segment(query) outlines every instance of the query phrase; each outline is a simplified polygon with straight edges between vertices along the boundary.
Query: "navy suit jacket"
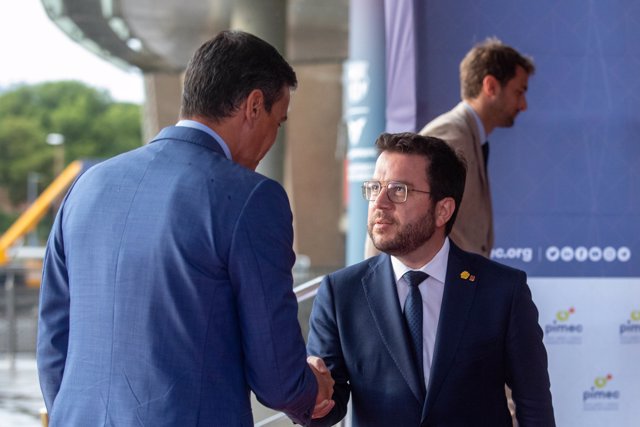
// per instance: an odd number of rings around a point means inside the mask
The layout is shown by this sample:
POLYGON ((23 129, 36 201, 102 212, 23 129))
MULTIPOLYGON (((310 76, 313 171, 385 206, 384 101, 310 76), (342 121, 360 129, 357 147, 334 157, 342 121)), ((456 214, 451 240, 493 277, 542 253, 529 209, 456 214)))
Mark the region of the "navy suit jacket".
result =
POLYGON ((320 287, 311 313, 308 353, 324 358, 336 382, 334 396, 337 405, 330 414, 313 424, 321 426, 333 425, 344 417, 348 400, 352 395, 353 426, 419 426, 428 427, 474 426, 506 427, 512 425, 505 395, 504 383, 511 387, 521 427, 550 427, 555 425, 550 392, 546 352, 542 342, 542 332, 538 324, 538 312, 532 300, 525 273, 461 250, 451 243, 444 292, 426 400, 421 400, 418 369, 412 359, 408 335, 403 318, 389 256, 382 254, 328 275, 320 287))
POLYGON ((152 143, 96 165, 81 176, 69 192, 57 216, 48 243, 43 272, 37 350, 39 376, 51 426, 253 426, 249 389, 266 405, 283 411, 301 423, 307 423, 314 405, 318 385, 306 362, 306 353, 297 318, 297 303, 292 290, 291 268, 294 263, 292 217, 287 197, 280 184, 228 160, 215 140, 203 131, 184 127, 170 127, 163 130, 152 143))

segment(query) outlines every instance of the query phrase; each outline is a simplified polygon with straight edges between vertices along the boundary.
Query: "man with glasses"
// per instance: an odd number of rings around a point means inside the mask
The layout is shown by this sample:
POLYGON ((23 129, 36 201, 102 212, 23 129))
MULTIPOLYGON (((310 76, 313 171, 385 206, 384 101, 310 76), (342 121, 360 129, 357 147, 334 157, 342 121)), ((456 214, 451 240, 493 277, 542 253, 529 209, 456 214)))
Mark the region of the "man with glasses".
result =
POLYGON ((525 273, 459 249, 448 237, 455 220, 465 186, 466 167, 464 161, 441 139, 409 133, 380 135, 376 143, 380 152, 373 179, 363 184, 363 197, 369 201, 368 231, 373 243, 381 254, 326 276, 319 290, 311 313, 308 353, 324 359, 335 381, 334 392, 335 407, 327 416, 314 421, 313 425, 331 426, 345 417, 348 399, 352 396, 353 426, 477 426, 507 427, 513 424, 504 391, 504 383, 511 385, 518 408, 520 426, 555 426, 547 367, 547 358, 538 321, 538 312, 532 300, 525 273))

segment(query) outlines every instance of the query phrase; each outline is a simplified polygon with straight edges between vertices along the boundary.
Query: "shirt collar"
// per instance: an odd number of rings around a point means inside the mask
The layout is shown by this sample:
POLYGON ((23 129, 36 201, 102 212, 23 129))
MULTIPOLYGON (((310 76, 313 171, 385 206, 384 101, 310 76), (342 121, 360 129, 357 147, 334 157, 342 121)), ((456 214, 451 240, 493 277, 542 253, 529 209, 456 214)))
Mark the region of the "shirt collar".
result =
POLYGON ((230 151, 228 147, 224 141, 217 133, 207 126, 197 121, 184 119, 178 122, 175 126, 194 128, 202 131, 208 134, 213 137, 222 149, 226 157, 230 160, 232 160, 230 151))
POLYGON ((463 101, 463 104, 472 115, 474 118, 476 122, 479 131, 480 143, 482 144, 486 143, 487 136, 484 127, 480 118, 474 109, 465 101, 463 101))
MULTIPOLYGON (((448 237, 447 236, 441 248, 432 259, 418 270, 425 272, 431 277, 442 283, 445 283, 446 274, 450 244, 448 237)), ((398 258, 391 256, 391 261, 396 283, 397 283, 402 276, 408 271, 413 270, 402 263, 398 258)))

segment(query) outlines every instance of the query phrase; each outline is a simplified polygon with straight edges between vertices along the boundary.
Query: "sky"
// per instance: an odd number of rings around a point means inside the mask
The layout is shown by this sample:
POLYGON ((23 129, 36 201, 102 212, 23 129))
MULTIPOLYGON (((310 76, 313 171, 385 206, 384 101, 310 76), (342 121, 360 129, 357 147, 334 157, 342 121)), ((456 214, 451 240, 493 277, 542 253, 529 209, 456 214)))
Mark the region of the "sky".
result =
POLYGON ((108 90, 115 100, 142 103, 144 98, 142 74, 136 69, 124 70, 99 57, 73 41, 49 19, 40 0, 21 0, 9 1, 3 0, 0 6, 0 91, 12 85, 23 83, 30 84, 48 81, 71 80, 79 80, 95 88, 108 90))

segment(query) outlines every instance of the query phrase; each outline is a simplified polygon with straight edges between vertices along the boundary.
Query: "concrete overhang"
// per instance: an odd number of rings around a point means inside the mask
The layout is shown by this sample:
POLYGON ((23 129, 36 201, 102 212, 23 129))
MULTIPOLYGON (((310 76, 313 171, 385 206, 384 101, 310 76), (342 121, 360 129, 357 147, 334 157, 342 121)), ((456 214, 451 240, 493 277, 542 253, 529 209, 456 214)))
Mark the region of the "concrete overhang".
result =
MULTIPOLYGON (((123 68, 137 67, 144 72, 174 72, 183 70, 194 50, 203 42, 221 30, 229 28, 233 4, 232 0, 41 0, 48 15, 68 36, 94 53, 123 68)), ((346 58, 348 53, 348 0, 288 0, 287 5, 287 58, 293 62, 315 62, 340 61, 346 58)))

